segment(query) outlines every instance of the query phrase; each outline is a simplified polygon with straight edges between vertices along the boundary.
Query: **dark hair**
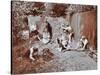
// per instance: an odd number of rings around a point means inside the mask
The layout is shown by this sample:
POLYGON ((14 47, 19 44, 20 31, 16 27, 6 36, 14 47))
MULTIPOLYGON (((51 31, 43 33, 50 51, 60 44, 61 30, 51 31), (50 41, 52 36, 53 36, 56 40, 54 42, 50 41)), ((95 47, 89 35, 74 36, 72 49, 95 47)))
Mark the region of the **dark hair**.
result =
POLYGON ((52 28, 50 24, 46 21, 47 25, 46 27, 48 31, 49 33, 50 31, 50 37, 51 35, 50 40, 52 37, 52 28))

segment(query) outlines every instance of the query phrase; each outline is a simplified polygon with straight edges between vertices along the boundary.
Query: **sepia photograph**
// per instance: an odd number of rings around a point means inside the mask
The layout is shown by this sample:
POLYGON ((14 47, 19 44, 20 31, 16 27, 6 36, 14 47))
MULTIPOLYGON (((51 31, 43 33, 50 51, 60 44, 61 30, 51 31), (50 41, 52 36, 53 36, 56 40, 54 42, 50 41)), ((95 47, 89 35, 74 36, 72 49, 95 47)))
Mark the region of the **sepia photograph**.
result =
POLYGON ((95 5, 87 5, 77 4, 57 3, 44 2, 24 1, 11 1, 11 45, 12 43, 11 50, 11 73, 14 74, 30 74, 41 73, 60 72, 76 71, 91 70, 97 70, 97 54, 98 50, 97 43, 97 6, 95 5))

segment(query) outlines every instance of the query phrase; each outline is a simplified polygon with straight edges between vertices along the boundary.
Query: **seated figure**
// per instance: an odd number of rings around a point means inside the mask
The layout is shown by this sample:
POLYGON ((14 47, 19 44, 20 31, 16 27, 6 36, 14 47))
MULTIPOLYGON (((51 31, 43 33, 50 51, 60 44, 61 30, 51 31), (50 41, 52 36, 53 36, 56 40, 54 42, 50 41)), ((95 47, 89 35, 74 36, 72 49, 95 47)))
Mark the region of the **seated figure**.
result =
POLYGON ((38 39, 44 43, 44 44, 48 44, 46 43, 50 42, 52 35, 52 29, 49 23, 47 22, 42 24, 46 25, 42 27, 45 27, 40 30, 39 31, 38 39))
POLYGON ((88 47, 88 41, 85 36, 82 36, 80 40, 79 39, 78 48, 76 49, 82 50, 86 50, 88 47))
POLYGON ((71 43, 73 38, 74 38, 74 34, 73 29, 70 25, 66 25, 65 27, 61 26, 61 27, 66 34, 67 36, 68 34, 68 38, 70 44, 71 43))

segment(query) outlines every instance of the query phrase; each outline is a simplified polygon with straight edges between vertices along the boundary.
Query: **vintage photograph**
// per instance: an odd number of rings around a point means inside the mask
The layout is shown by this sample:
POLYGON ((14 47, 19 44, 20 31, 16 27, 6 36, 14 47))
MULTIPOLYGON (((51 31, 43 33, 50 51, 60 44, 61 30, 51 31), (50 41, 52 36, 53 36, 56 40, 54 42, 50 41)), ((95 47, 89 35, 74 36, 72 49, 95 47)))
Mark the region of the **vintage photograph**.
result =
POLYGON ((11 56, 12 60, 11 64, 12 66, 11 70, 12 69, 11 73, 14 74, 28 74, 41 73, 60 72, 76 71, 91 70, 96 70, 97 68, 97 6, 95 5, 87 5, 60 3, 39 2, 29 1, 11 1, 11 36, 12 43, 11 56))

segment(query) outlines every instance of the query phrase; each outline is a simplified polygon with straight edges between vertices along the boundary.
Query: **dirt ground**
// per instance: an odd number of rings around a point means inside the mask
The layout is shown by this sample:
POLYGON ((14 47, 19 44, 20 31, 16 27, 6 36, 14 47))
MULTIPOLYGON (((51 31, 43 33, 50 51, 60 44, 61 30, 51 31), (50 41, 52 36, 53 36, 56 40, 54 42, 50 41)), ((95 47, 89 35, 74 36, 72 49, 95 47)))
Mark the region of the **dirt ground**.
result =
POLYGON ((60 52, 56 50, 54 51, 53 49, 53 53, 54 54, 50 53, 51 55, 48 57, 44 57, 40 56, 39 59, 33 62, 33 61, 29 59, 28 50, 27 52, 27 49, 25 53, 25 49, 21 49, 21 51, 19 50, 13 50, 17 52, 12 53, 14 54, 13 57, 12 69, 14 74, 19 74, 34 73, 40 73, 51 72, 55 72, 70 71, 75 71, 88 70, 92 70, 97 69, 97 63, 84 52, 71 51, 67 51, 63 53, 64 52, 60 52))

